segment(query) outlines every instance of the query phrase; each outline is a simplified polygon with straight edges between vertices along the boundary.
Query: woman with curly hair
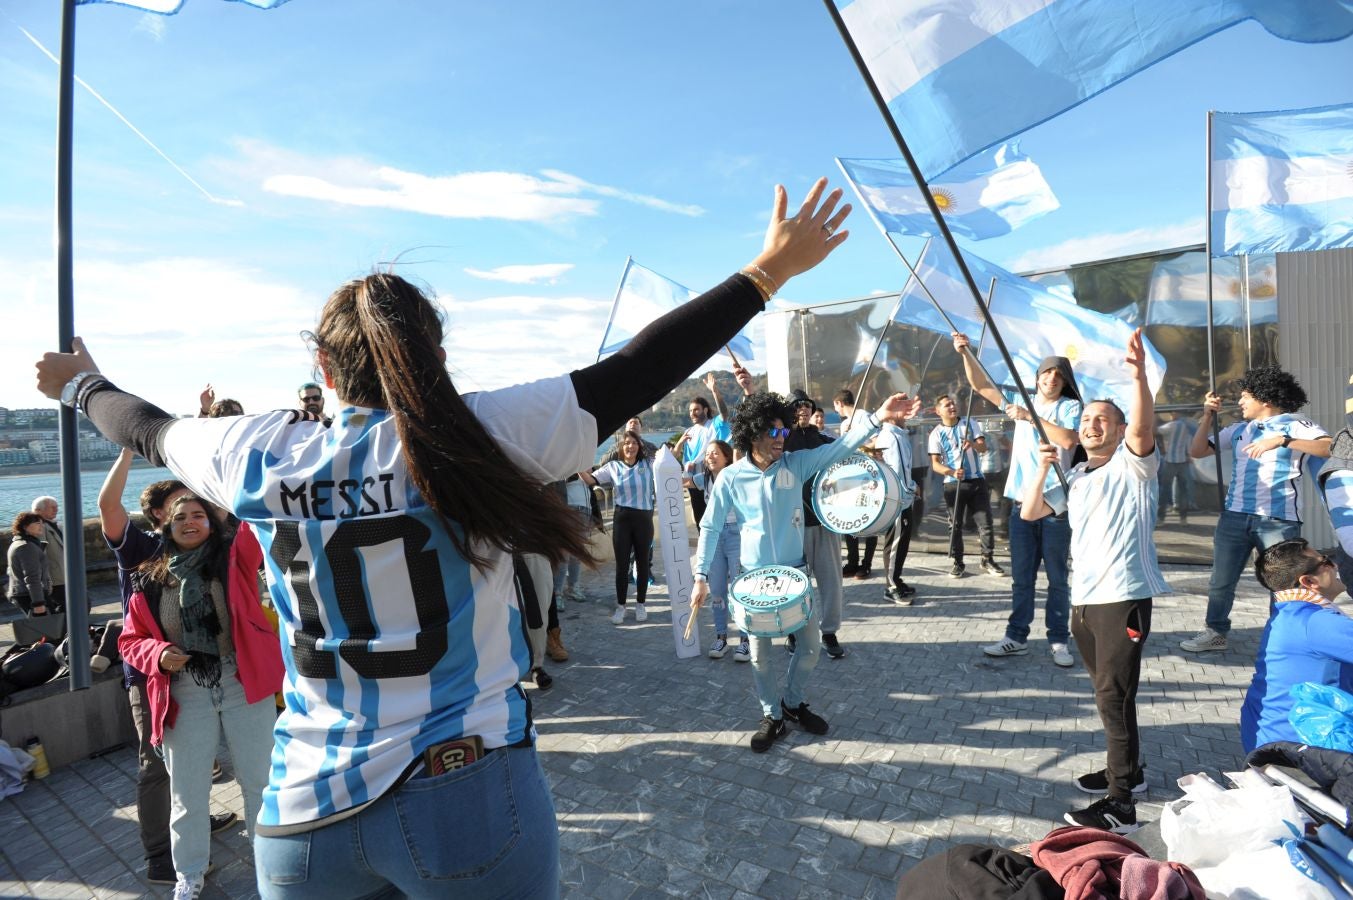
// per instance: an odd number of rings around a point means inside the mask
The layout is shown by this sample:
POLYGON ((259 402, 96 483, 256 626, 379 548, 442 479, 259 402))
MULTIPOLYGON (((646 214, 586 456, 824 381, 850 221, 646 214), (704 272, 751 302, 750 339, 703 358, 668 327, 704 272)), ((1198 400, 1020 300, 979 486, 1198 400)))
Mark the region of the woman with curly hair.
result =
MULTIPOLYGON (((1220 444, 1234 459, 1225 509, 1221 511, 1214 534, 1214 558, 1203 630, 1178 645, 1189 653, 1227 650, 1236 587, 1250 554, 1301 536, 1300 489, 1303 463, 1308 455, 1328 459, 1332 437, 1319 425, 1296 414, 1307 402, 1307 395, 1295 377, 1273 365, 1249 369, 1237 383, 1242 421, 1220 430, 1220 444)), ((1223 398, 1209 391, 1204 400, 1202 417, 1188 453, 1195 459, 1213 455, 1212 431, 1223 398)))

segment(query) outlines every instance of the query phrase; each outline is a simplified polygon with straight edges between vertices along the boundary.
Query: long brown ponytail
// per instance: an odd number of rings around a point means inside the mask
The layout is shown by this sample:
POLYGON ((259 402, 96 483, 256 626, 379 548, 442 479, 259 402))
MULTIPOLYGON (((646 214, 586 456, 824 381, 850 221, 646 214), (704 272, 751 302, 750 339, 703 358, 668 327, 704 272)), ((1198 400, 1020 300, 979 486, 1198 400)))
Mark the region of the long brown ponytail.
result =
POLYGON ((556 563, 571 555, 593 566, 596 561, 572 511, 553 492, 545 490, 507 456, 472 413, 453 384, 439 351, 443 335, 441 318, 435 307, 419 289, 395 274, 374 274, 341 286, 327 301, 313 339, 341 401, 390 411, 394 417, 410 478, 431 507, 447 520, 449 537, 463 557, 478 569, 486 568, 491 559, 473 548, 481 541, 503 552, 538 553, 556 563))

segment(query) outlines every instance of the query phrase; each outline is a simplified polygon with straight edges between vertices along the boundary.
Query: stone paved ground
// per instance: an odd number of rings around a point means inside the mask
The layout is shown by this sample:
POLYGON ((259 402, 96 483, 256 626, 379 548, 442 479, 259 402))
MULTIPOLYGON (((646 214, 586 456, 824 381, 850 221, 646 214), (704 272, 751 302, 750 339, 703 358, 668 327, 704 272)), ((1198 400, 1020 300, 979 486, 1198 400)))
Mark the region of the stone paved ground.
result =
MULTIPOLYGON (((611 626, 606 572, 588 576, 591 603, 569 604, 562 614, 570 661, 549 666, 557 681, 549 692, 530 691, 561 824, 563 896, 573 898, 700 897, 704 898, 893 897, 897 876, 917 861, 964 840, 1011 846, 1043 836, 1070 806, 1087 802, 1069 779, 1104 765, 1102 740, 1085 671, 1053 667, 1038 625, 1030 656, 998 660, 983 658, 976 646, 1001 638, 1008 605, 1008 581, 985 576, 951 580, 941 557, 915 554, 908 578, 922 593, 915 607, 896 607, 882 598, 882 579, 848 583, 842 640, 850 655, 821 661, 810 689, 810 702, 832 725, 824 738, 794 731, 765 755, 752 754, 745 744, 759 717, 749 667, 731 658, 674 660, 666 591, 655 588, 649 622, 611 626)), ((1241 758, 1236 721, 1266 608, 1252 578, 1242 586, 1230 651, 1197 658, 1175 647, 1200 626, 1208 570, 1176 567, 1167 572, 1178 594, 1158 600, 1144 668, 1140 704, 1150 794, 1138 811, 1153 820, 1161 802, 1177 795, 1172 782, 1186 772, 1235 769, 1241 758)), ((132 897, 170 893, 142 882, 134 805, 134 755, 124 750, 64 768, 0 804, 0 897, 132 897)), ((249 852, 242 829, 215 839, 207 897, 255 897, 249 852)), ((233 780, 212 791, 216 808, 242 809, 233 780)))

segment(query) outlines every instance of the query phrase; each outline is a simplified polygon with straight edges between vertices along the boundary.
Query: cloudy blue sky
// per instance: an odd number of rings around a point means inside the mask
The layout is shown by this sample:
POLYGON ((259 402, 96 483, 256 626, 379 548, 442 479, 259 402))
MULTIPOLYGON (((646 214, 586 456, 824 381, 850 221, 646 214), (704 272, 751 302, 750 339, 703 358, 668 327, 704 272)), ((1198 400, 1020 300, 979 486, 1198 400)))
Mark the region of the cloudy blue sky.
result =
MULTIPOLYGON (((75 234, 77 328, 110 376, 175 411, 190 411, 207 380, 252 410, 288 404, 311 367, 299 335, 336 284, 393 260, 438 296, 449 316, 448 354, 462 390, 492 387, 575 368, 594 359, 626 255, 695 289, 712 285, 756 254, 776 181, 798 198, 819 173, 841 180, 832 158, 895 156, 879 116, 821 4, 808 0, 683 0, 679 3, 448 3, 437 0, 297 0, 269 13, 213 0, 189 0, 181 14, 165 18, 110 4, 80 8, 76 73, 173 162, 168 161, 82 87, 76 95, 75 234)), ((1205 41, 1025 136, 1022 147, 1043 169, 1063 209, 976 250, 1011 269, 1027 269, 1202 241, 1205 111, 1307 107, 1353 100, 1353 40, 1325 45, 1284 44, 1249 23, 1205 41)), ((52 236, 56 67, 23 31, 54 52, 59 42, 58 4, 47 0, 7 0, 0 16, 0 270, 6 274, 0 347, 0 406, 37 406, 30 362, 56 342, 52 236)), ((857 215, 850 240, 828 263, 784 291, 791 302, 815 302, 899 289, 906 273, 864 215, 857 215)))

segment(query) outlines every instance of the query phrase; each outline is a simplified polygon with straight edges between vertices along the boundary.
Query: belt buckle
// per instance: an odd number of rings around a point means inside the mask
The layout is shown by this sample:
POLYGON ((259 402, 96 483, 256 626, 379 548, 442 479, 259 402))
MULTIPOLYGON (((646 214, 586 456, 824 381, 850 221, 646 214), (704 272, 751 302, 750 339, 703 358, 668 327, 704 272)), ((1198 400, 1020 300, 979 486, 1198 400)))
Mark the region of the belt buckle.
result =
POLYGON ((424 760, 428 773, 433 776, 437 776, 466 767, 484 757, 483 740, 478 736, 467 736, 459 739, 438 743, 424 750, 424 760))

